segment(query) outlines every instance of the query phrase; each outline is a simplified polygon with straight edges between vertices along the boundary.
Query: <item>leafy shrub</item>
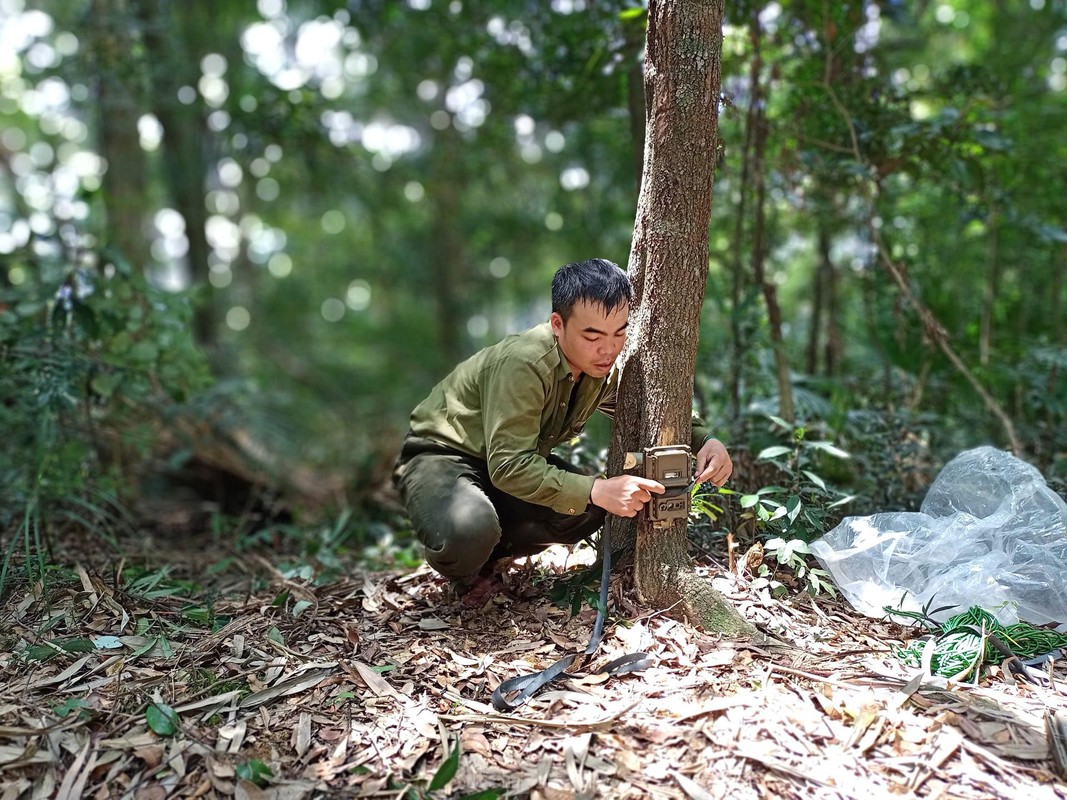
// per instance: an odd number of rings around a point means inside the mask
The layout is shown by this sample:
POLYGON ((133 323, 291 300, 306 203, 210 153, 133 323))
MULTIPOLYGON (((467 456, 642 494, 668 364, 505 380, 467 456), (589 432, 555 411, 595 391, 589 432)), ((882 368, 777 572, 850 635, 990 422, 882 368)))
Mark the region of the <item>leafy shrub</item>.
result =
POLYGON ((863 514, 889 510, 917 510, 936 473, 937 466, 931 443, 931 430, 942 424, 936 414, 918 412, 906 407, 893 408, 865 408, 850 410, 845 414, 839 432, 839 437, 851 454, 854 467, 849 486, 857 498, 850 513, 863 514))
POLYGON ((736 448, 732 453, 735 464, 735 477, 730 484, 738 489, 698 490, 693 496, 694 531, 697 538, 706 537, 709 524, 728 531, 728 541, 736 538, 752 540, 753 548, 769 558, 761 564, 753 585, 766 587, 777 593, 785 592, 785 586, 774 577, 778 570, 787 570, 813 594, 834 591, 826 571, 811 567, 808 544, 823 534, 839 521, 844 506, 855 498, 835 488, 822 475, 829 464, 850 460, 850 455, 827 439, 809 437, 812 427, 788 422, 773 414, 764 413, 750 417, 760 423, 751 425, 742 438, 760 448, 755 456, 747 448, 736 448))
POLYGON ((754 528, 766 536, 776 536, 809 542, 822 535, 840 519, 839 508, 855 498, 831 487, 818 471, 828 458, 849 459, 850 455, 828 440, 808 438, 808 428, 803 425, 794 425, 774 415, 768 415, 771 433, 783 442, 765 447, 757 454, 757 460, 775 464, 786 485, 766 485, 739 497, 742 519, 752 520, 754 528))
POLYGON ((86 264, 63 255, 43 256, 27 251, 16 256, 0 289, 0 424, 9 437, 0 454, 0 532, 15 532, 8 545, 0 578, 1 592, 16 545, 22 543, 28 566, 39 577, 51 529, 66 521, 104 532, 123 522, 121 498, 124 474, 130 472, 130 461, 144 456, 151 441, 150 428, 158 415, 211 383, 206 358, 196 349, 190 333, 191 308, 187 297, 155 290, 121 259, 100 257, 98 264, 86 264))
POLYGON ((1067 348, 1047 347, 1033 348, 1011 368, 1011 383, 1015 387, 1016 401, 1013 417, 1016 421, 1017 431, 1030 458, 1052 484, 1062 485, 1067 482, 1067 410, 1067 348))
POLYGON ((810 549, 807 543, 799 539, 787 540, 780 537, 773 537, 764 544, 764 554, 773 558, 774 566, 768 565, 766 559, 758 568, 758 578, 752 582, 755 589, 766 587, 777 594, 785 594, 786 587, 774 577, 777 569, 786 569, 793 573, 797 581, 805 584, 811 595, 817 595, 823 591, 835 597, 837 593, 826 570, 809 566, 810 556, 810 549))

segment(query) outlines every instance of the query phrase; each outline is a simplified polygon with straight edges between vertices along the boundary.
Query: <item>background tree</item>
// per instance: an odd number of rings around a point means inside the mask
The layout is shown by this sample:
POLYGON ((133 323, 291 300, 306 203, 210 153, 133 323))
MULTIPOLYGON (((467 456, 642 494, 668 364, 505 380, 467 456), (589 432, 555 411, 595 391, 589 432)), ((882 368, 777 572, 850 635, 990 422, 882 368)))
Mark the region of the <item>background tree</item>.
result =
POLYGON ((130 55, 141 49, 135 27, 129 24, 132 16, 126 0, 93 0, 89 16, 87 49, 95 75, 99 114, 97 124, 100 154, 107 164, 102 186, 107 218, 108 242, 119 257, 132 264, 146 264, 149 258, 150 240, 148 233, 149 220, 144 202, 149 187, 145 154, 139 145, 138 123, 144 110, 145 87, 130 55))

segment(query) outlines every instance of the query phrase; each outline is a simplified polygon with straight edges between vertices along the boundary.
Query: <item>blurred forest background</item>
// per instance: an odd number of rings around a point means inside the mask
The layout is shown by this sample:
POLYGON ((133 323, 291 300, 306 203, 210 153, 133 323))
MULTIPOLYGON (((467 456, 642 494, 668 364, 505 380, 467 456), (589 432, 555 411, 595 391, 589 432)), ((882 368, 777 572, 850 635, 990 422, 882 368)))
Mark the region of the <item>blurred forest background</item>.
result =
MULTIPOLYGON (((38 554, 68 530, 147 525, 253 535, 264 527, 326 525, 324 536, 369 544, 402 523, 389 499, 387 474, 411 409, 459 358, 548 317, 548 280, 560 264, 593 256, 627 263, 642 160, 644 9, 629 0, 213 0, 0 0, 0 496, 6 570, 13 553, 38 554)), ((937 468, 961 449, 986 442, 1017 451, 1063 492, 1067 473, 1067 6, 1062 0, 786 0, 728 3, 708 285, 696 377, 698 409, 729 444, 738 464, 734 490, 764 499, 719 497, 721 528, 743 524, 810 540, 841 514, 914 507, 937 468)), ((604 440, 603 426, 576 450, 593 454, 604 440)))

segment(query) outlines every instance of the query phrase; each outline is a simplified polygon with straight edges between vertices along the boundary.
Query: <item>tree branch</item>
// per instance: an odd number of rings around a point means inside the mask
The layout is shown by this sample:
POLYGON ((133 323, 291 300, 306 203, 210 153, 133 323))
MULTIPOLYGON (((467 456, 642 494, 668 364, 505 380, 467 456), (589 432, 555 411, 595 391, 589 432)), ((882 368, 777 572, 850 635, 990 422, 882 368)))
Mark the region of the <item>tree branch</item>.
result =
MULTIPOLYGON (((875 245, 879 261, 889 274, 902 297, 919 317, 926 334, 971 386, 1003 427, 1013 453, 1018 456, 1023 450, 1011 419, 997 400, 974 374, 951 345, 947 331, 934 314, 914 293, 906 277, 906 268, 894 261, 874 220, 878 197, 881 189, 877 171, 869 183, 874 189, 868 200, 869 213, 866 221, 871 239, 875 245)), ((871 168, 870 164, 865 160, 859 146, 857 134, 851 117, 828 78, 832 56, 828 53, 823 88, 847 127, 852 147, 852 154, 858 164, 871 168)))

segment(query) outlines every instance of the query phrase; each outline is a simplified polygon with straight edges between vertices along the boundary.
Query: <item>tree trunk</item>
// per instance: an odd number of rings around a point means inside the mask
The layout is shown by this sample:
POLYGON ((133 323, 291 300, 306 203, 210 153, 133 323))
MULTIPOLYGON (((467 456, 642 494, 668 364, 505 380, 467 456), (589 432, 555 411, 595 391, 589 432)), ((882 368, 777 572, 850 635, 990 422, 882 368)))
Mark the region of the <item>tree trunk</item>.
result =
POLYGON ((626 45, 624 51, 632 61, 631 67, 627 72, 627 103, 631 134, 634 144, 633 150, 634 180, 639 194, 642 175, 645 144, 646 111, 643 87, 643 74, 641 54, 641 36, 642 30, 637 24, 627 24, 626 29, 626 45))
POLYGON ((826 272, 825 278, 826 310, 826 324, 825 375, 832 377, 836 376, 840 373, 844 350, 844 342, 842 334, 840 305, 840 273, 830 257, 829 242, 827 242, 824 265, 826 272))
POLYGON ((1064 278, 1067 273, 1067 245, 1063 245, 1054 257, 1055 262, 1053 270, 1052 288, 1050 294, 1051 309, 1049 314, 1052 345, 1061 346, 1066 345, 1064 334, 1064 303, 1063 296, 1064 278))
MULTIPOLYGON (((745 234, 747 211, 748 189, 750 182, 755 125, 754 106, 751 102, 745 116, 744 135, 741 156, 741 169, 737 187, 738 195, 735 222, 733 256, 731 264, 731 329, 732 351, 730 381, 730 396, 731 416, 734 428, 738 430, 741 413, 745 355, 748 345, 747 336, 747 326, 743 324, 742 309, 747 281, 742 244, 746 239, 745 234)), ((761 63, 757 52, 750 63, 750 85, 756 85, 761 71, 761 63)))
POLYGON ((870 344, 876 352, 881 369, 882 396, 891 411, 895 403, 892 380, 892 361, 884 344, 881 337, 881 330, 877 323, 877 315, 874 303, 874 294, 880 287, 875 286, 876 274, 871 270, 866 270, 860 275, 862 297, 864 310, 863 318, 867 329, 870 344))
POLYGON ((820 221, 817 238, 819 259, 813 284, 813 306, 806 358, 807 373, 814 376, 820 372, 820 348, 823 359, 821 369, 822 374, 833 377, 838 373, 843 351, 843 343, 840 327, 840 305, 838 295, 838 274, 831 257, 831 238, 826 226, 820 221))
POLYGON ((999 215, 995 206, 991 211, 989 217, 989 247, 986 277, 983 289, 983 301, 980 326, 979 355, 979 363, 984 366, 989 365, 992 342, 992 335, 994 306, 998 289, 1000 268, 999 261, 999 215))
POLYGON ((754 281, 761 289, 767 311, 769 334, 774 354, 779 400, 778 414, 787 421, 794 422, 795 414, 790 372, 784 348, 780 307, 777 300, 776 288, 766 275, 766 189, 765 156, 768 133, 768 123, 766 115, 766 99, 763 92, 760 24, 757 11, 754 11, 750 23, 750 37, 753 49, 753 66, 750 93, 750 117, 754 124, 753 177, 755 190, 754 207, 754 221, 751 252, 754 281))
POLYGON ((147 180, 145 155, 140 146, 138 122, 141 115, 138 65, 134 63, 135 39, 126 0, 94 0, 90 17, 93 21, 91 45, 96 67, 100 152, 107 164, 102 185, 107 218, 107 241, 136 270, 143 270, 149 262, 150 252, 145 216, 147 180))
POLYGON ((806 351, 806 372, 810 375, 817 374, 819 366, 819 354, 823 321, 823 315, 828 247, 828 237, 823 226, 820 224, 818 234, 818 242, 820 254, 820 260, 815 270, 812 289, 812 309, 806 351))
POLYGON ((433 296, 436 312, 439 350, 447 363, 455 364, 470 353, 464 345, 463 333, 466 323, 462 299, 466 292, 464 285, 468 271, 464 244, 459 233, 461 226, 457 220, 461 207, 460 196, 466 183, 462 173, 460 149, 462 145, 455 130, 451 127, 435 135, 435 147, 441 150, 434 154, 427 195, 433 210, 432 232, 434 247, 433 296))
MULTIPOLYGON (((644 169, 629 267, 636 294, 627 345, 621 358, 620 404, 613 429, 609 467, 614 475, 621 471, 624 452, 648 446, 683 443, 690 440, 693 382, 700 314, 708 270, 708 231, 717 140, 717 110, 720 92, 723 0, 688 2, 681 0, 651 0, 646 45, 646 94, 647 124, 644 169)), ((763 638, 756 628, 742 619, 725 599, 695 575, 688 559, 685 521, 655 530, 643 515, 636 522, 635 582, 641 602, 682 613, 694 622, 729 635, 763 638)), ((619 518, 609 517, 609 532, 626 527, 619 518)))
POLYGON ((208 281, 210 248, 206 236, 205 180, 212 160, 209 150, 214 140, 208 130, 201 100, 186 105, 179 100, 179 89, 184 86, 196 86, 200 76, 200 53, 190 46, 189 36, 208 35, 212 29, 210 14, 200 20, 196 3, 177 3, 157 4, 144 2, 140 4, 147 46, 152 55, 153 110, 163 129, 162 157, 169 193, 175 208, 183 217, 188 245, 187 263, 193 287, 206 293, 198 299, 194 313, 194 336, 199 345, 215 356, 218 333, 218 317, 213 290, 208 281))

